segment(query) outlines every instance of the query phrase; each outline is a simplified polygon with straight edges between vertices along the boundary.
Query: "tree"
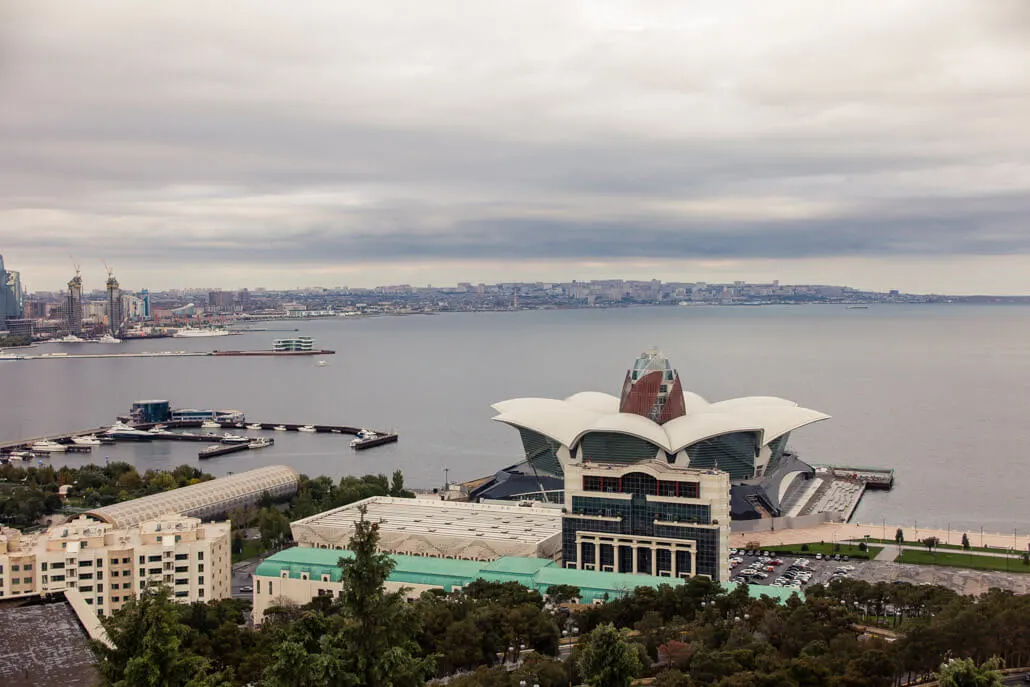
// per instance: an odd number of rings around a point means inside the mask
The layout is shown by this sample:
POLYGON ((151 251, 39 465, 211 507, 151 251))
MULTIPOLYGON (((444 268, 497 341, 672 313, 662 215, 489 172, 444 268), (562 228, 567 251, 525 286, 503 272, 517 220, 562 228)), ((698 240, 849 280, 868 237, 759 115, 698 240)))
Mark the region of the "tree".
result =
POLYGON ((558 605, 573 602, 579 599, 581 595, 581 591, 579 587, 572 585, 558 584, 547 587, 546 596, 552 603, 558 605))
POLYGON ((263 546, 267 549, 277 547, 287 539, 290 530, 289 526, 289 522, 283 514, 273 507, 263 509, 259 512, 258 519, 258 526, 263 546))
POLYGON ((904 541, 904 536, 902 528, 898 527, 896 531, 895 538, 896 544, 901 545, 904 541))
POLYGON ((398 468, 392 475, 391 485, 389 491, 390 497, 410 498, 415 495, 411 492, 404 489, 404 480, 402 471, 398 468))
POLYGON ((970 550, 970 542, 967 534, 963 532, 961 543, 963 550, 970 550))
POLYGON ((939 538, 932 536, 926 538, 921 541, 927 547, 928 551, 932 551, 939 543, 939 538))
POLYGON ((999 670, 1004 664, 999 658, 994 657, 979 666, 970 658, 949 661, 941 666, 938 675, 940 687, 1002 687, 1004 678, 999 670))
POLYGON ((863 541, 858 544, 858 549, 860 552, 864 552, 868 551, 868 545, 863 541))
POLYGON ((177 609, 171 600, 169 590, 164 587, 154 587, 127 604, 119 614, 107 620, 106 626, 113 648, 99 642, 93 642, 93 648, 99 659, 99 670, 104 684, 114 687, 182 687, 199 684, 219 684, 218 680, 207 683, 197 681, 209 678, 209 662, 183 646, 183 641, 190 629, 180 621, 177 609))
POLYGON ((348 651, 341 669, 357 678, 357 684, 366 687, 398 687, 422 685, 433 668, 434 657, 421 657, 419 648, 413 639, 417 626, 413 615, 400 591, 387 593, 384 586, 395 564, 390 556, 377 550, 380 536, 378 524, 365 519, 366 509, 362 506, 349 546, 354 558, 339 558, 343 587, 340 596, 341 607, 348 622, 332 643, 348 651))
POLYGON ((609 623, 597 627, 583 639, 578 665, 578 669, 587 683, 594 687, 627 687, 642 670, 638 650, 627 641, 625 635, 609 623))

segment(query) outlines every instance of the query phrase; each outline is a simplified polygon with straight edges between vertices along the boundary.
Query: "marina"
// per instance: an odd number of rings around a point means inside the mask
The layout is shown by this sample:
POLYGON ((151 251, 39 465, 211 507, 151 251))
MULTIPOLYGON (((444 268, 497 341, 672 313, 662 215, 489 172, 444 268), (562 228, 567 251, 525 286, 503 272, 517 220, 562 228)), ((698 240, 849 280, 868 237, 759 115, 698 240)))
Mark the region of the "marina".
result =
POLYGON ((170 420, 164 423, 141 423, 129 424, 119 421, 108 427, 98 427, 64 433, 0 442, 0 459, 7 458, 16 453, 30 452, 34 454, 65 453, 90 453, 95 445, 106 443, 167 441, 217 443, 218 452, 201 452, 201 459, 256 448, 262 448, 274 444, 274 439, 249 437, 228 433, 171 431, 205 427, 226 430, 238 429, 293 432, 309 434, 335 434, 355 437, 349 446, 358 451, 398 441, 398 434, 390 432, 377 432, 363 428, 340 425, 314 425, 306 423, 254 423, 189 420, 170 420))
POLYGON ((226 356, 268 357, 285 357, 327 355, 334 355, 336 351, 330 350, 309 348, 301 350, 260 350, 200 351, 123 352, 111 353, 75 353, 55 352, 32 355, 4 353, 0 360, 11 361, 58 360, 89 359, 120 358, 166 358, 189 357, 226 356))

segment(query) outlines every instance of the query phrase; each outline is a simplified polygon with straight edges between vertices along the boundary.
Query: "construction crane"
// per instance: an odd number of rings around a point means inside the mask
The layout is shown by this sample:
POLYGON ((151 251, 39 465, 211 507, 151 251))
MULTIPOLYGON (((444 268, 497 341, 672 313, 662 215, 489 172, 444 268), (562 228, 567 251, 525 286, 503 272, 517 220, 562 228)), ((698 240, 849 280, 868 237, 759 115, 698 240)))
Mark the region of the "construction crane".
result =
POLYGON ((102 262, 104 266, 109 278, 113 276, 113 271, 108 265, 106 262, 106 259, 102 259, 102 262))
POLYGON ((80 276, 80 265, 79 263, 75 261, 74 256, 69 255, 71 256, 69 256, 72 262, 75 269, 75 275, 76 277, 80 276))

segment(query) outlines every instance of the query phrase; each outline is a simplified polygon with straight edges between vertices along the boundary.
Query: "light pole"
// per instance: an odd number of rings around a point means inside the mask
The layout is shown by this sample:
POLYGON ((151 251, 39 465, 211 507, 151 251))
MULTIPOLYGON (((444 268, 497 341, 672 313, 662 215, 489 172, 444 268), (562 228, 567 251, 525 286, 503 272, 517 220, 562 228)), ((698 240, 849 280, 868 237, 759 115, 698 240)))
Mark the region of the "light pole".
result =
POLYGON ((443 469, 445 474, 444 491, 446 492, 449 488, 449 468, 445 466, 443 469))

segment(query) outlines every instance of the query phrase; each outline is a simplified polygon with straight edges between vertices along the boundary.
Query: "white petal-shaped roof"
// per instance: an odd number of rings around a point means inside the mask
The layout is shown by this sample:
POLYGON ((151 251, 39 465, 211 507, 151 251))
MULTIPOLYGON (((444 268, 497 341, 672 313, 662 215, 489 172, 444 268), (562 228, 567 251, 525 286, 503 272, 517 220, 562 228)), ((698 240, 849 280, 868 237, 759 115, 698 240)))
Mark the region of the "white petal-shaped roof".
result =
POLYGON ((698 394, 684 390, 683 394, 686 413, 702 412, 708 410, 710 405, 708 401, 698 394))
POLYGON ((646 440, 665 450, 670 450, 668 436, 661 425, 645 417, 631 413, 617 413, 599 417, 588 426, 582 428, 575 439, 576 443, 586 434, 593 432, 612 432, 630 435, 646 440))
POLYGON ((593 391, 587 391, 574 394, 566 398, 565 402, 578 407, 605 415, 619 412, 620 400, 618 397, 606 393, 593 391))
POLYGON ((761 434, 761 444, 765 445, 787 433, 809 424, 830 418, 826 414, 800 406, 786 399, 767 396, 742 397, 710 404, 702 397, 691 392, 683 392, 687 414, 660 425, 641 415, 618 412, 619 398, 599 392, 580 392, 563 400, 531 397, 511 399, 492 405, 500 414, 493 418, 500 422, 534 431, 549 437, 571 449, 589 432, 611 432, 631 435, 650 442, 668 452, 675 453, 705 439, 736 432, 757 432, 761 434))
POLYGON ((760 434, 764 433, 764 426, 756 422, 744 420, 734 414, 723 412, 699 412, 675 418, 661 426, 667 436, 671 452, 677 452, 700 441, 728 433, 752 431, 760 434))
MULTIPOLYGON (((496 416, 492 419, 506 424, 531 430, 551 438, 566 446, 572 446, 582 429, 592 424, 599 418, 598 414, 552 399, 539 399, 549 402, 535 405, 520 403, 496 416)), ((517 399, 518 401, 537 400, 537 399, 517 399)), ((506 403, 496 404, 507 407, 506 403)))
POLYGON ((798 404, 792 401, 778 397, 768 396, 747 396, 721 401, 711 404, 713 410, 730 410, 758 406, 797 406, 798 404))
POLYGON ((744 421, 749 421, 759 424, 764 428, 763 445, 767 444, 783 435, 806 425, 823 420, 828 419, 829 415, 810 409, 793 405, 789 406, 780 405, 776 406, 757 406, 734 409, 734 415, 744 421))

